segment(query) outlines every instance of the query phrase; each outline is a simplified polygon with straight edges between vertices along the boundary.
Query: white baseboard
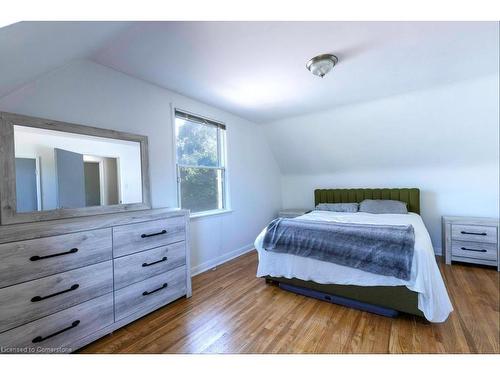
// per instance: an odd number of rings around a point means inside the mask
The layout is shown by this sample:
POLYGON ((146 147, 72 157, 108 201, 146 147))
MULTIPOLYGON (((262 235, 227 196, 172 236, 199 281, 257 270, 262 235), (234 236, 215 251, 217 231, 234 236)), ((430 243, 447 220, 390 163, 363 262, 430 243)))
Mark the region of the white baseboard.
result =
POLYGON ((213 268, 228 261, 246 253, 254 249, 255 248, 253 244, 249 244, 240 248, 222 255, 218 257, 205 262, 196 266, 191 267, 191 277, 213 268))
POLYGON ((442 253, 442 249, 434 246, 434 249, 435 255, 440 256, 444 255, 442 253))

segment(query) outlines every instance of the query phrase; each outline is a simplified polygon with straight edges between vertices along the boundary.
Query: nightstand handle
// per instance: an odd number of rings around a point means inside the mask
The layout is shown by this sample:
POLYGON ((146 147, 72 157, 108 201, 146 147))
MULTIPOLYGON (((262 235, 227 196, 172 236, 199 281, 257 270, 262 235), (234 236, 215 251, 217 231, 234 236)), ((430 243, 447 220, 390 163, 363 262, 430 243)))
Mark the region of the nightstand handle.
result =
POLYGON ((471 251, 478 252, 487 252, 487 250, 485 249, 474 249, 463 247, 461 247, 461 250, 471 251))
POLYGON ((471 232, 461 231, 461 234, 474 235, 478 235, 485 236, 488 234, 483 232, 481 233, 471 232))

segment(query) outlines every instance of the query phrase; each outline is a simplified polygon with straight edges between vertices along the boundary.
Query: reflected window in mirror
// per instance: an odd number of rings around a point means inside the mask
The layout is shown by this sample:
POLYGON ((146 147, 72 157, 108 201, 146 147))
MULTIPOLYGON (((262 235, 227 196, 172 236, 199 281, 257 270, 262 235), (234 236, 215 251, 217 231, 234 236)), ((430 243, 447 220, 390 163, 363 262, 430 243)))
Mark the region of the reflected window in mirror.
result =
POLYGON ((17 212, 44 211, 65 208, 77 208, 135 203, 142 202, 141 148, 138 142, 64 132, 25 126, 14 125, 16 196, 17 212))

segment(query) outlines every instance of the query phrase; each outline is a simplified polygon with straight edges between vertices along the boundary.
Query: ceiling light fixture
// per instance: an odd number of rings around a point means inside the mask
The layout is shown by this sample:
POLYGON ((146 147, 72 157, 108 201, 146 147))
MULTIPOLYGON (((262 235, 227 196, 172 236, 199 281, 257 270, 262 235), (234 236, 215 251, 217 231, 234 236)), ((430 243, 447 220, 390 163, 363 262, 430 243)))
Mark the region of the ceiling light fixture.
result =
POLYGON ((338 59, 335 55, 329 54, 323 54, 314 57, 307 62, 306 67, 311 73, 322 78, 338 63, 338 59))

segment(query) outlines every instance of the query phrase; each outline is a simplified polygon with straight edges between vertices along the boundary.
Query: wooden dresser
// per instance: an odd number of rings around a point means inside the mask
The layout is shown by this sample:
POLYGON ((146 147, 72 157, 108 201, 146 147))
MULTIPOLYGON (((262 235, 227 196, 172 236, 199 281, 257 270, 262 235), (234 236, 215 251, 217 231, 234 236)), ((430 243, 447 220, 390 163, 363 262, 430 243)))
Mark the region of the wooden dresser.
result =
POLYGON ((491 218, 463 217, 445 216, 442 218, 443 250, 445 256, 446 264, 451 264, 452 261, 457 261, 478 264, 494 266, 500 271, 499 242, 499 220, 491 218))
POLYGON ((49 353, 71 352, 183 296, 191 297, 191 288, 189 250, 189 211, 174 209, 151 209, 140 211, 117 213, 31 223, 0 226, 0 353, 49 353))

